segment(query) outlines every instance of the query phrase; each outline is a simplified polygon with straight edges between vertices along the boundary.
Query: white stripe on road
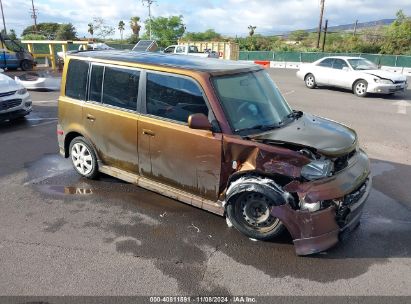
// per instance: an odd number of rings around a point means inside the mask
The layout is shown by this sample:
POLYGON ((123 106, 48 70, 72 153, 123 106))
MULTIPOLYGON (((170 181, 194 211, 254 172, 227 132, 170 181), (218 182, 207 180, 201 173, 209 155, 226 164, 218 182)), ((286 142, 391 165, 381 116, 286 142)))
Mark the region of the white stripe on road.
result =
POLYGON ((411 106, 406 100, 400 100, 392 104, 396 106, 397 106, 397 112, 398 114, 402 114, 406 115, 407 113, 407 107, 411 106))
POLYGON ((283 95, 288 95, 296 92, 294 91, 296 90, 293 90, 283 93, 283 95))

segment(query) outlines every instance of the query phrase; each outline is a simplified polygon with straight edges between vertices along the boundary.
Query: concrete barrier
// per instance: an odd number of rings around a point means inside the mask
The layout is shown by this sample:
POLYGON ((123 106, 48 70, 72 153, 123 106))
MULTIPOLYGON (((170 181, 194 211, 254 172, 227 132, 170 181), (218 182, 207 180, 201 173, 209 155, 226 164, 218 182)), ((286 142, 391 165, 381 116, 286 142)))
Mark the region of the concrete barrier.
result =
POLYGON ((285 68, 290 69, 299 69, 301 65, 301 62, 285 62, 285 68))
POLYGON ((397 67, 385 66, 381 66, 381 70, 389 71, 390 72, 402 74, 403 73, 403 69, 405 68, 401 67, 397 67))
POLYGON ((404 66, 403 71, 403 75, 411 77, 411 68, 405 68, 404 66))

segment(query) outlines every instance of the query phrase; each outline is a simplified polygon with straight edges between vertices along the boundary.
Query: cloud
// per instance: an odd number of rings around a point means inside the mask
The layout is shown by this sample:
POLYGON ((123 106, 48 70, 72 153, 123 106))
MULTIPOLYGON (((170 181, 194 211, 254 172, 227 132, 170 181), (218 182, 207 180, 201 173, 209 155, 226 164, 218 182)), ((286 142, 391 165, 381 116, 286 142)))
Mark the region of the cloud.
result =
MULTIPOLYGON (((256 33, 267 34, 272 34, 290 30, 312 28, 317 27, 319 12, 319 0, 290 0, 286 1, 278 0, 179 0, 158 0, 152 8, 152 16, 160 16, 183 15, 188 31, 203 31, 209 28, 213 28, 218 32, 228 35, 242 35, 247 33, 247 28, 249 24, 257 26, 256 33)), ((117 28, 117 24, 121 20, 128 21, 131 16, 139 16, 144 20, 148 18, 148 12, 147 7, 143 7, 140 1, 132 0, 71 0, 67 1, 55 0, 35 0, 35 4, 38 9, 38 22, 72 22, 81 36, 87 35, 87 24, 95 17, 103 17, 107 23, 117 28)), ((397 10, 402 8, 407 15, 411 15, 411 0, 345 0, 326 0, 325 18, 329 19, 329 26, 356 22, 354 20, 365 21, 371 21, 386 18, 394 18, 397 10)), ((2 0, 8 29, 13 28, 20 34, 25 27, 33 23, 29 12, 31 5, 30 1, 22 0, 2 0)), ((127 28, 126 35, 131 34, 131 30, 127 28)))

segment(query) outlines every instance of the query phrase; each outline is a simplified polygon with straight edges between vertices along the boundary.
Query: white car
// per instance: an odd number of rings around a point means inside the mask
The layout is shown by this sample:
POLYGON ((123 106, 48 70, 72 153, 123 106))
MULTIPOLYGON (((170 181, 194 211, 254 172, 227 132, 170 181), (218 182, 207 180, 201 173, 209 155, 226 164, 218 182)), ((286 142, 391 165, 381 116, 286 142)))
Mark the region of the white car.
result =
POLYGON ((305 81, 306 86, 311 89, 315 88, 318 85, 332 86, 344 88, 352 90, 357 96, 364 97, 369 93, 390 94, 400 91, 404 91, 408 86, 407 79, 405 75, 398 74, 387 71, 380 70, 375 64, 370 61, 360 57, 334 56, 336 57, 325 57, 317 61, 310 64, 303 64, 297 73, 297 77, 305 81))
POLYGON ((29 114, 32 110, 32 101, 30 96, 26 88, 7 75, 3 74, 3 70, 0 69, 0 121, 5 120, 17 119, 25 116, 29 114))

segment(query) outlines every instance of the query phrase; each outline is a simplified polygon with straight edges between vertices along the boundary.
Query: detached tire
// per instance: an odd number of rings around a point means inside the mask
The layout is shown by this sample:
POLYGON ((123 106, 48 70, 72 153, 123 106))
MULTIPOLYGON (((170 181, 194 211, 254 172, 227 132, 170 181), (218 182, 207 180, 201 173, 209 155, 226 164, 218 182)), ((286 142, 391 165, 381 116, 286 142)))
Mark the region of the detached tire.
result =
POLYGON ((33 69, 33 65, 32 62, 31 62, 28 60, 23 60, 20 65, 21 69, 24 71, 29 71, 33 69))
POLYGON ((367 91, 368 83, 364 80, 357 80, 353 86, 353 93, 359 97, 365 97, 368 95, 367 91))
POLYGON ((249 237, 259 240, 269 240, 277 237, 281 235, 285 229, 285 228, 281 221, 270 214, 270 207, 276 204, 271 199, 261 193, 255 192, 244 192, 235 197, 231 203, 227 207, 227 216, 235 228, 249 237))
POLYGON ((314 89, 316 87, 316 83, 314 75, 310 73, 311 74, 307 74, 304 79, 306 87, 310 89, 314 89))
POLYGON ((77 173, 84 177, 91 179, 95 179, 98 175, 98 165, 97 158, 91 145, 87 143, 86 139, 83 137, 76 137, 71 141, 69 149, 70 153, 70 158, 72 162, 73 166, 77 173))

